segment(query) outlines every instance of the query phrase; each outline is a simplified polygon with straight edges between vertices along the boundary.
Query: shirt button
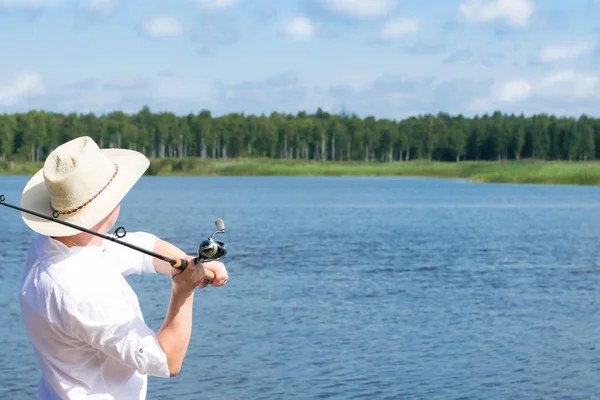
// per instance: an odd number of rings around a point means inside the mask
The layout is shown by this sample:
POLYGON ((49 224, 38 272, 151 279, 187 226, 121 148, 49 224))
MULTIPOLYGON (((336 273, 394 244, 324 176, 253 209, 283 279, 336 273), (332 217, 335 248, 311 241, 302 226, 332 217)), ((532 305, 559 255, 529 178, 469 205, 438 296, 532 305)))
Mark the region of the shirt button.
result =
POLYGON ((143 353, 143 349, 141 347, 138 351, 138 353, 142 354, 143 353))

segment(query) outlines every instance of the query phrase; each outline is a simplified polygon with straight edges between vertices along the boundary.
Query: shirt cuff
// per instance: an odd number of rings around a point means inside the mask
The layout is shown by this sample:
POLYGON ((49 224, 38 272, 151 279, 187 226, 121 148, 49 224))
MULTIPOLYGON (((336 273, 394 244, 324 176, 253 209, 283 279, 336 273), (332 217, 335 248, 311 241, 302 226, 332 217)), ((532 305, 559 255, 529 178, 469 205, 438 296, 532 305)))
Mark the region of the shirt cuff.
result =
POLYGON ((137 358, 138 365, 145 366, 140 372, 150 376, 165 378, 171 378, 166 355, 160 346, 155 336, 152 335, 143 337, 135 335, 135 344, 132 349, 135 353, 134 357, 137 358))

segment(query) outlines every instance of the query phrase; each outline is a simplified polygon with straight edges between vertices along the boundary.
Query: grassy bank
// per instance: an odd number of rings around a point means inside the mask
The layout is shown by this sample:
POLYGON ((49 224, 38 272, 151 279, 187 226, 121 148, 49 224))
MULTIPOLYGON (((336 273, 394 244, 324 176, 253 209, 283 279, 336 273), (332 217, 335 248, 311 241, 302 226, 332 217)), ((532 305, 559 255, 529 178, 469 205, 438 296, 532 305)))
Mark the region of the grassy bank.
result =
MULTIPOLYGON (((573 162, 516 161, 502 162, 471 162, 449 163, 418 161, 387 163, 341 162, 320 162, 285 160, 257 159, 201 160, 202 159, 153 159, 146 175, 157 176, 410 176, 452 178, 462 178, 477 182, 556 184, 585 185, 600 185, 600 162, 579 163, 573 162)), ((42 163, 22 163, 0 162, 0 175, 31 175, 41 168, 42 163)))

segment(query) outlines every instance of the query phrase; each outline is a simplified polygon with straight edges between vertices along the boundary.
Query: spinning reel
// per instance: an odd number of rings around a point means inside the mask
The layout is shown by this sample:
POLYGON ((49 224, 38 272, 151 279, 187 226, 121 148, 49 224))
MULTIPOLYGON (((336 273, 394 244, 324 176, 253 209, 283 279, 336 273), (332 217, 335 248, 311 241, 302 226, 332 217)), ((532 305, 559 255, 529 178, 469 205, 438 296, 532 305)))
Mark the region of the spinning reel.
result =
POLYGON ((198 251, 198 257, 195 258, 195 262, 198 263, 219 260, 227 254, 227 250, 223 242, 214 240, 213 237, 216 234, 220 233, 224 233, 225 229, 224 223, 222 219, 218 219, 215 223, 217 230, 213 232, 211 236, 207 239, 201 242, 198 251))

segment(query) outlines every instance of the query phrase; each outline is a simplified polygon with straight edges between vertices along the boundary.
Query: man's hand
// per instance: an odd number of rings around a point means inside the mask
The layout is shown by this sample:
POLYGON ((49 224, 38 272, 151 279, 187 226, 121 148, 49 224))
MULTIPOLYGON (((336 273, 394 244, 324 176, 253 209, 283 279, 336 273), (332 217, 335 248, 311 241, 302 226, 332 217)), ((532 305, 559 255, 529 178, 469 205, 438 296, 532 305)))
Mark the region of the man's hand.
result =
POLYGON ((187 267, 182 271, 173 267, 171 270, 171 275, 172 279, 173 291, 179 294, 189 295, 205 280, 205 273, 203 268, 199 265, 195 265, 193 256, 186 256, 182 258, 187 262, 187 267))
POLYGON ((212 271, 214 274, 214 280, 211 282, 207 280, 204 280, 196 287, 201 289, 206 287, 210 283, 211 286, 217 287, 224 286, 228 279, 228 273, 225 266, 222 262, 218 261, 211 261, 209 262, 200 263, 204 268, 204 269, 212 271))
MULTIPOLYGON (((228 274, 224 264, 218 261, 210 261, 202 264, 206 270, 210 270, 215 273, 215 278, 213 282, 205 281, 195 287, 202 289, 210 284, 213 286, 223 286, 226 282, 228 278, 228 274)), ((188 256, 180 249, 168 242, 158 239, 152 251, 161 254, 167 254, 171 257, 175 258, 176 257, 181 258, 189 262, 189 266, 193 266, 193 257, 188 256)), ((153 262, 156 272, 161 274, 174 276, 173 272, 174 268, 167 262, 154 257, 153 262)), ((181 271, 175 269, 175 275, 180 273, 181 271)))
POLYGON ((228 279, 228 273, 223 263, 217 261, 213 261, 196 264, 194 262, 194 257, 186 256, 182 258, 189 263, 184 271, 173 268, 171 272, 174 290, 179 292, 188 294, 197 288, 203 289, 210 284, 211 286, 218 287, 225 285, 228 279), (211 270, 214 274, 214 278, 212 282, 206 279, 205 270, 211 270))

